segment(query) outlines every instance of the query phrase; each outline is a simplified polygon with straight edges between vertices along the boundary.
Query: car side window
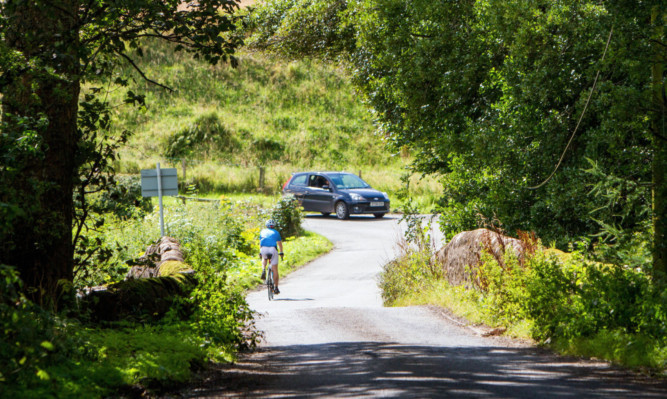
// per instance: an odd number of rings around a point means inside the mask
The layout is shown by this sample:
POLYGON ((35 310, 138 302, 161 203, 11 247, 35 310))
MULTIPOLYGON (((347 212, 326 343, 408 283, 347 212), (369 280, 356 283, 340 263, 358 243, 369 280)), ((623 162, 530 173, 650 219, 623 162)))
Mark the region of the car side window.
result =
POLYGON ((317 188, 321 188, 325 185, 329 185, 329 183, 325 177, 318 175, 310 175, 309 182, 308 186, 311 187, 317 188))
POLYGON ((304 174, 305 175, 300 175, 293 178, 291 184, 289 185, 294 186, 306 186, 308 175, 304 174))

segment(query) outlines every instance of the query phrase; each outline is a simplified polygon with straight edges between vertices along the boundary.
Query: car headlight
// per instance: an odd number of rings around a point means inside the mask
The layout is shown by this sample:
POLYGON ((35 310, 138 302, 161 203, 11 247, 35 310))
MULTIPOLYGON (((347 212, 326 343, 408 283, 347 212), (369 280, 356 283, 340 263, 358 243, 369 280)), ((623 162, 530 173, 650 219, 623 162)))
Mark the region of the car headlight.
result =
POLYGON ((382 192, 382 193, 384 196, 385 200, 389 201, 389 198, 387 193, 386 192, 382 192))
POLYGON ((350 193, 350 198, 354 201, 363 201, 364 199, 364 197, 358 194, 354 193, 350 193))

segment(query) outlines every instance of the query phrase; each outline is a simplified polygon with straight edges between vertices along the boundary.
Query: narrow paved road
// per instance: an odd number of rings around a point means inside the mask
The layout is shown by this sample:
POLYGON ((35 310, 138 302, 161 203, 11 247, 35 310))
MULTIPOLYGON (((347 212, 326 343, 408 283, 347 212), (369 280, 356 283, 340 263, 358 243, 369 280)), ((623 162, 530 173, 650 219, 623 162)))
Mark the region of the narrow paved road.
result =
POLYGON ((258 325, 266 337, 257 352, 241 356, 239 363, 219 369, 199 386, 182 395, 188 397, 398 397, 430 398, 434 397, 489 398, 666 398, 667 384, 631 376, 604 363, 560 358, 525 344, 497 337, 485 338, 447 316, 443 311, 431 307, 383 308, 376 279, 383 264, 393 258, 397 240, 401 235, 397 217, 389 216, 382 220, 360 217, 348 221, 312 216, 306 219, 305 228, 323 234, 335 244, 333 251, 281 280, 281 293, 270 303, 264 289, 248 294, 250 306, 261 314, 258 325))

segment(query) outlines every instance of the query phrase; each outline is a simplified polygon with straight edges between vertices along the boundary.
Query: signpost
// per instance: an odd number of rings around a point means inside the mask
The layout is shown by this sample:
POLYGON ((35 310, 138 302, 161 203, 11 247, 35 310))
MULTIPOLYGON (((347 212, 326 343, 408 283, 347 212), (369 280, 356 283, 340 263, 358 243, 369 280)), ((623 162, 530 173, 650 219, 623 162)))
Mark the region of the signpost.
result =
POLYGON ((178 196, 178 191, 177 172, 176 168, 160 169, 159 161, 156 165, 156 169, 147 169, 141 170, 141 181, 142 197, 153 197, 157 196, 159 199, 160 222, 161 236, 165 236, 164 227, 163 207, 162 198, 164 196, 178 196))

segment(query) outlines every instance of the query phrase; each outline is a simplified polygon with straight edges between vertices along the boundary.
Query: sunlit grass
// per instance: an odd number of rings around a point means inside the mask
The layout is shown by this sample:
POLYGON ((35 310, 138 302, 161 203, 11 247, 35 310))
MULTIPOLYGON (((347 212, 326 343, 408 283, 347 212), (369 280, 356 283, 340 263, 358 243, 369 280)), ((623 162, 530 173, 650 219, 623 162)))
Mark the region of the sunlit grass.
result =
MULTIPOLYGON (((270 57, 260 53, 243 51, 238 54, 240 62, 236 69, 226 64, 211 66, 174 50, 169 44, 150 42, 137 62, 149 77, 174 89, 172 93, 147 83, 137 75, 132 90, 146 95, 146 109, 122 105, 126 89, 107 85, 111 90, 105 96, 114 109, 113 132, 132 131, 129 142, 121 148, 114 166, 120 174, 137 174, 143 169, 153 169, 158 161, 163 168, 178 168, 179 182, 198 191, 199 195, 243 193, 277 194, 291 174, 298 171, 316 170, 344 171, 358 173, 374 187, 390 194, 394 211, 402 205, 395 194, 405 186, 401 179, 412 158, 407 150, 395 155, 387 149, 383 137, 376 135, 371 115, 355 92, 344 69, 334 64, 310 60, 291 62, 270 57), (167 156, 169 140, 194 126, 205 115, 214 115, 235 144, 234 148, 204 149, 185 157, 171 158, 167 156), (254 144, 267 139, 283 148, 271 156, 258 154, 254 144), (259 188, 259 166, 265 169, 264 186, 259 188)), ((412 176, 410 180, 410 190, 416 202, 424 212, 430 211, 442 190, 437 178, 412 176)))
MULTIPOLYGON (((446 280, 440 279, 434 279, 427 284, 422 286, 420 290, 412 292, 398 299, 392 306, 404 306, 435 305, 449 310, 456 316, 465 320, 469 325, 484 325, 490 327, 497 327, 501 326, 496 319, 485 310, 485 304, 478 292, 471 290, 467 290, 461 286, 451 286, 446 280)), ((507 329, 504 335, 524 339, 531 339, 531 325, 529 321, 523 320, 513 325, 501 325, 507 329)))

